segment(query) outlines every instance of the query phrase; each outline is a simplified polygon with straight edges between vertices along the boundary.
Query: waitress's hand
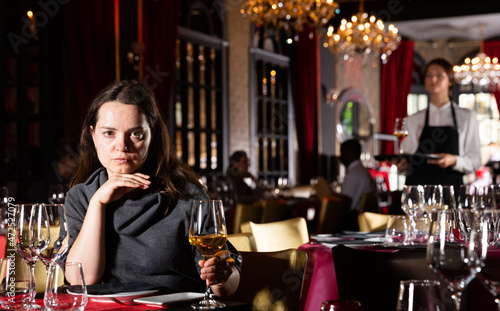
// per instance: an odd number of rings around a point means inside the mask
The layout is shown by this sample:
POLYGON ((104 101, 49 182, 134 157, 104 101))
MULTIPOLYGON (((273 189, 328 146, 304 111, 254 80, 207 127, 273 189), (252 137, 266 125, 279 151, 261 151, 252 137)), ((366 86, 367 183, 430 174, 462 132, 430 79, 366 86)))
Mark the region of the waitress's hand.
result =
POLYGON ((428 159, 426 163, 436 165, 442 168, 445 168, 456 165, 456 156, 451 154, 445 153, 438 153, 434 155, 441 156, 441 158, 439 159, 428 159))
POLYGON ((104 205, 117 200, 121 198, 125 195, 133 190, 138 189, 147 189, 151 183, 149 180, 150 177, 147 175, 139 173, 135 173, 133 174, 114 174, 97 190, 92 199, 101 204, 104 205))

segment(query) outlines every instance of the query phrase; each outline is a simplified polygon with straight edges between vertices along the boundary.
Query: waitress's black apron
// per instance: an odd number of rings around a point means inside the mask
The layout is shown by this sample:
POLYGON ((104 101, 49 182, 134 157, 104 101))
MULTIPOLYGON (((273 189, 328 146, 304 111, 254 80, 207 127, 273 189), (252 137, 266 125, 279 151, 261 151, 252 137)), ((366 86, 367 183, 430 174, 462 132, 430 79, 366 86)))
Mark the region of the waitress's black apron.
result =
POLYGON ((427 164, 427 159, 423 155, 427 155, 433 153, 446 153, 455 155, 459 155, 459 136, 457 126, 455 111, 451 102, 451 110, 454 126, 428 126, 429 109, 426 110, 425 124, 419 140, 419 145, 415 155, 410 158, 412 166, 407 176, 406 181, 406 185, 450 185, 454 186, 455 194, 458 194, 459 186, 463 184, 463 173, 455 171, 450 167, 446 168, 442 168, 436 165, 431 164, 427 164))

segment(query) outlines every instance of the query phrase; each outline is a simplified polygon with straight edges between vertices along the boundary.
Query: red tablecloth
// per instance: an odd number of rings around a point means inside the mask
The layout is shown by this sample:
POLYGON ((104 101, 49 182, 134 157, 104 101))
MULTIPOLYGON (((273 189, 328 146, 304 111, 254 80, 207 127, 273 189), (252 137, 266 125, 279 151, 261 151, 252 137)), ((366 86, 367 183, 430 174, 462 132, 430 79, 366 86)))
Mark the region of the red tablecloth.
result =
MULTIPOLYGON (((320 310, 322 301, 339 299, 335 268, 333 261, 332 249, 322 244, 308 243, 301 246, 299 249, 305 251, 308 255, 308 262, 303 284, 303 291, 300 310, 307 311, 316 311, 320 310)), ((470 295, 467 310, 478 311, 497 311, 493 298, 476 277, 470 285, 470 295)), ((366 247, 360 246, 357 248, 373 251, 395 252, 395 249, 366 246, 366 247)), ((496 248, 488 251, 488 257, 492 257, 500 260, 500 248, 496 248)))
POLYGON ((320 310, 322 301, 338 299, 338 294, 335 270, 333 263, 332 249, 324 245, 316 243, 312 244, 308 243, 299 247, 300 250, 305 251, 308 255, 308 262, 304 278, 301 302, 301 310, 308 311, 316 311, 320 310))

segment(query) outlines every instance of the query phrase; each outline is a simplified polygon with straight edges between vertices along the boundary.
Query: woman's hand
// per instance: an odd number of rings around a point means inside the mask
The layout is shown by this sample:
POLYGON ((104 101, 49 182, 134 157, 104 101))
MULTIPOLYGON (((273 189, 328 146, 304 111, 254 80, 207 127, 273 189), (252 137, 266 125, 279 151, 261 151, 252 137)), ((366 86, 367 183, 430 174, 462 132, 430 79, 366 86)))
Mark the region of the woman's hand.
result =
POLYGON ((234 261, 230 256, 230 252, 226 250, 218 252, 214 257, 207 260, 201 260, 197 263, 202 267, 200 277, 210 286, 214 294, 220 297, 223 297, 232 294, 236 289, 239 283, 239 274, 234 265, 234 261))
POLYGON ((147 189, 151 183, 149 176, 141 173, 135 173, 133 174, 114 174, 97 190, 92 199, 92 200, 96 200, 99 204, 104 205, 119 199, 123 197, 126 194, 138 188, 143 189, 147 189))
POLYGON ((433 164, 438 166, 442 168, 445 168, 456 165, 456 156, 451 154, 445 153, 438 153, 434 155, 441 156, 441 158, 439 159, 428 159, 427 162, 429 164, 433 164))
POLYGON ((200 278, 207 281, 207 285, 214 286, 219 285, 227 281, 231 275, 233 271, 234 264, 234 260, 230 256, 230 251, 220 251, 213 257, 207 260, 201 260, 197 263, 202 267, 200 278))

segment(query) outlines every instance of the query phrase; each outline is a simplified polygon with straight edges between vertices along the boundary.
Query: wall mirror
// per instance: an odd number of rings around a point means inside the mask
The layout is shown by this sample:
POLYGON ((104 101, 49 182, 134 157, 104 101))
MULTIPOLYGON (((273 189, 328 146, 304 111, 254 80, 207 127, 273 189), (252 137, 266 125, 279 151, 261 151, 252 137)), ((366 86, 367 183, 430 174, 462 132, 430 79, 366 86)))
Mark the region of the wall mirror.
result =
POLYGON ((375 122, 373 115, 373 110, 368 100, 361 91, 351 88, 347 88, 341 92, 336 103, 335 116, 336 114, 336 134, 340 144, 341 143, 350 139, 355 139, 359 140, 363 150, 366 150, 369 143, 373 135, 373 130, 375 122))

